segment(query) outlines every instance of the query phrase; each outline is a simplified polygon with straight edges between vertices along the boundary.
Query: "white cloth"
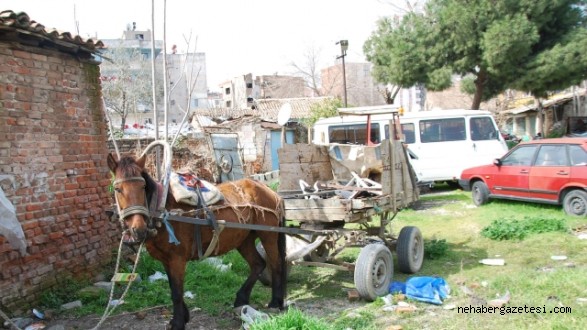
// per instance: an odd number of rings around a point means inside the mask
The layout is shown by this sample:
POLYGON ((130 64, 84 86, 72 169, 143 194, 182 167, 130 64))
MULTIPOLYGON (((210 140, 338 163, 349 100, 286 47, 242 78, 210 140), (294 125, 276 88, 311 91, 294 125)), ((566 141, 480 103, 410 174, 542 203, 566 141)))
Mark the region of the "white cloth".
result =
POLYGON ((176 202, 196 206, 198 205, 198 196, 196 189, 198 186, 206 204, 209 205, 216 203, 224 198, 218 188, 213 184, 204 180, 198 179, 195 174, 188 171, 184 172, 172 172, 170 176, 170 188, 176 202))

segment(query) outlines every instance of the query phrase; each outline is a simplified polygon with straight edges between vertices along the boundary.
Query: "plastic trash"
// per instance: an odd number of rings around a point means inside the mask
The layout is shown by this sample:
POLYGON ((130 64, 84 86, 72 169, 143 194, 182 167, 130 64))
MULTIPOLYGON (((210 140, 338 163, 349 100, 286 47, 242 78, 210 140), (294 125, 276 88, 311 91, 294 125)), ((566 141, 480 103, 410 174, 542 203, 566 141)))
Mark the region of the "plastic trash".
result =
POLYGON ((402 282, 394 281, 390 283, 389 288, 389 293, 393 294, 398 293, 405 294, 406 292, 406 284, 402 282))
POLYGON ((240 317, 243 322, 243 328, 247 330, 249 329, 251 324, 269 319, 269 315, 265 313, 256 310, 250 306, 248 305, 244 305, 241 309, 241 313, 240 317))
POLYGON ((450 288, 444 279, 439 277, 424 277, 413 277, 408 279, 406 283, 406 295, 408 298, 424 302, 440 305, 444 299, 448 298, 450 293, 450 288))
POLYGON ((194 297, 194 294, 190 291, 186 291, 184 294, 184 298, 191 299, 195 298, 194 297))
POLYGON ((479 262, 486 265, 498 266, 502 266, 505 265, 505 260, 503 259, 483 259, 479 261, 479 262))
POLYGON ((561 255, 554 255, 550 257, 552 258, 550 259, 560 261, 568 259, 567 258, 567 256, 561 255))
POLYGON ((168 280, 168 279, 167 275, 160 272, 161 271, 156 271, 154 274, 149 276, 149 282, 153 282, 157 280, 168 280))

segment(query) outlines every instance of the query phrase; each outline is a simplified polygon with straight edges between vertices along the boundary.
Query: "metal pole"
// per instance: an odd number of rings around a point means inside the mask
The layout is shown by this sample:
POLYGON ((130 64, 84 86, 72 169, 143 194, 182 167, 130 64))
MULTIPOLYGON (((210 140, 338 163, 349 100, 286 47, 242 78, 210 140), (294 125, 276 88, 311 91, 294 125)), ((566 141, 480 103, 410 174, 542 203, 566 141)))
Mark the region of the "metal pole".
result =
POLYGON ((347 96, 346 79, 345 64, 345 60, 346 52, 343 51, 342 58, 343 81, 344 97, 344 103, 345 109, 347 106, 347 96))

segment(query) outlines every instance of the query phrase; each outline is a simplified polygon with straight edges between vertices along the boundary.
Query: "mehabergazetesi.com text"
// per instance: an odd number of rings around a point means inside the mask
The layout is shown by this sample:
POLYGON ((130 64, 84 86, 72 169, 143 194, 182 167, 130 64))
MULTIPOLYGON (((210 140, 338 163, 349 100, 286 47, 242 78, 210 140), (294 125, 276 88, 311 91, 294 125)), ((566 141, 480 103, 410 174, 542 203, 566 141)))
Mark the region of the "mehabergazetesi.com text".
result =
POLYGON ((486 306, 475 306, 457 307, 457 312, 465 314, 484 314, 488 313, 505 315, 506 314, 520 314, 524 313, 547 314, 568 314, 572 312, 571 307, 551 307, 547 308, 546 306, 504 306, 500 307, 486 306))

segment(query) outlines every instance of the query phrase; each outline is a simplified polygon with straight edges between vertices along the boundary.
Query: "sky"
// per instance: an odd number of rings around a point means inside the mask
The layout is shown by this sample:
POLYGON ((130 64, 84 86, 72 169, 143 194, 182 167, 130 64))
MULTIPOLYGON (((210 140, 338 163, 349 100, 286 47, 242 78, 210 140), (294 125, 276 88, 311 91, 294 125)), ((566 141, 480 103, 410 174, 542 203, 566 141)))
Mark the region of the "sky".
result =
MULTIPOLYGON (((303 67, 305 59, 304 54, 311 49, 317 50, 320 67, 327 67, 336 63, 336 57, 341 54, 340 46, 335 43, 340 40, 349 40, 346 62, 366 62, 362 49, 364 43, 376 28, 376 21, 381 17, 394 15, 396 8, 393 4, 402 0, 178 0, 166 0, 166 15, 163 14, 163 0, 155 0, 155 39, 163 39, 163 17, 167 16, 166 31, 168 52, 175 43, 179 52, 204 52, 206 56, 207 82, 210 90, 218 90, 218 85, 227 80, 249 73, 254 75, 293 74, 292 61, 303 67)), ((24 11, 32 19, 47 27, 78 34, 84 38, 117 39, 128 26, 135 22, 138 30, 151 30, 152 0, 0 0, 0 10, 24 11)))

